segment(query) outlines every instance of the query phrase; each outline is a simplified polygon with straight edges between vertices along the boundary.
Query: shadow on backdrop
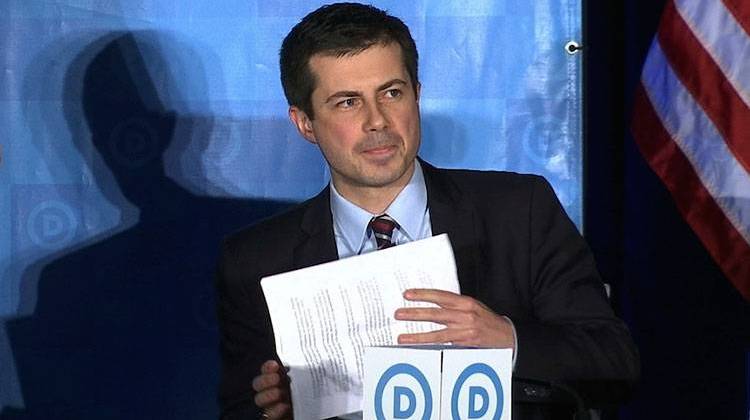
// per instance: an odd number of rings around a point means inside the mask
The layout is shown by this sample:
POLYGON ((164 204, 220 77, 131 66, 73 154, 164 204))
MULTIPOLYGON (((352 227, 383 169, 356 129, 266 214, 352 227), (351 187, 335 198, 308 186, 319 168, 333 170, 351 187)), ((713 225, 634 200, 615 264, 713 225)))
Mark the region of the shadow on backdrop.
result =
MULTIPOLYGON (((167 109, 160 99, 163 87, 151 78, 144 58, 165 47, 155 45, 151 33, 111 34, 88 45, 66 72, 65 101, 82 101, 83 114, 65 111, 72 132, 83 116, 90 131, 92 143, 106 167, 90 167, 94 180, 109 201, 125 213, 122 196, 141 213, 135 224, 116 233, 103 235, 75 248, 64 250, 25 269, 21 295, 38 294, 34 314, 5 322, 26 408, 4 410, 2 419, 41 419, 64 418, 89 419, 163 419, 216 418, 218 411, 215 400, 219 369, 218 336, 214 314, 213 275, 220 239, 229 232, 286 208, 291 204, 283 202, 206 197, 192 193, 165 175, 164 155, 173 138, 177 125, 210 133, 211 119, 182 116, 167 109)), ((84 139, 73 139, 85 162, 92 146, 84 139)))

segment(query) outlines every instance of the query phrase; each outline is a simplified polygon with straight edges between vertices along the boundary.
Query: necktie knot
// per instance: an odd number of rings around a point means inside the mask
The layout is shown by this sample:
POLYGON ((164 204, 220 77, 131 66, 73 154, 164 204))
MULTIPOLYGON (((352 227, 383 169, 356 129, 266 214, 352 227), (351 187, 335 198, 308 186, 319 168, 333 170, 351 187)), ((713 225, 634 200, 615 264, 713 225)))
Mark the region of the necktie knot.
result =
POLYGON ((371 218, 369 225, 376 239, 378 250, 387 248, 393 246, 392 238, 393 230, 398 226, 395 220, 386 214, 385 214, 371 218))

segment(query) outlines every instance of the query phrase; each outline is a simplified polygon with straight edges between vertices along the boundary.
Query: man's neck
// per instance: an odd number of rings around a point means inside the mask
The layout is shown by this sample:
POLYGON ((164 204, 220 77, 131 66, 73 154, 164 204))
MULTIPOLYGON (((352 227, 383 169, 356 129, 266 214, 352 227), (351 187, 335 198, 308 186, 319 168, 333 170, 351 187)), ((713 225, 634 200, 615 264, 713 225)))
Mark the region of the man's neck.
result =
POLYGON ((340 195, 356 205, 372 214, 378 215, 383 213, 390 205, 409 182, 414 174, 415 164, 412 164, 410 168, 397 180, 389 185, 376 187, 364 186, 353 186, 345 182, 337 182, 337 178, 333 178, 333 184, 340 195))

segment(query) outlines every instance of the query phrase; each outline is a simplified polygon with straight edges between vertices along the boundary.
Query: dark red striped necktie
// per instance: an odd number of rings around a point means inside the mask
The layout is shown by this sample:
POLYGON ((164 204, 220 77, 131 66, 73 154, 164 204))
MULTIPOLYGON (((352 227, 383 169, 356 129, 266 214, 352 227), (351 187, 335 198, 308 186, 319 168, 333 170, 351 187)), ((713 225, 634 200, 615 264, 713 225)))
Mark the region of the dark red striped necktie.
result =
POLYGON ((394 229, 398 226, 395 220, 386 214, 384 214, 379 216, 373 217, 369 223, 369 226, 375 236, 378 250, 388 248, 395 245, 392 241, 392 234, 394 229))

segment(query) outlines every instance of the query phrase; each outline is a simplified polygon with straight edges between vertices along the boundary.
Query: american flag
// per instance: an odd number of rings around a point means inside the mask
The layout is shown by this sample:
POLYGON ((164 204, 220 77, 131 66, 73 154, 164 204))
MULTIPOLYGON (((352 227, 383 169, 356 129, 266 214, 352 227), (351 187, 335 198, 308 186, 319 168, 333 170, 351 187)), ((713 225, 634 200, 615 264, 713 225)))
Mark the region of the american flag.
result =
POLYGON ((674 0, 667 3, 656 35, 645 62, 635 100, 632 129, 637 144, 649 164, 669 189, 679 210, 726 276, 746 299, 750 299, 750 0, 674 0))

